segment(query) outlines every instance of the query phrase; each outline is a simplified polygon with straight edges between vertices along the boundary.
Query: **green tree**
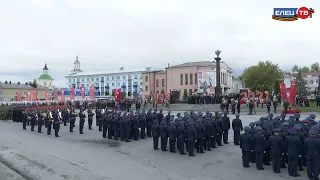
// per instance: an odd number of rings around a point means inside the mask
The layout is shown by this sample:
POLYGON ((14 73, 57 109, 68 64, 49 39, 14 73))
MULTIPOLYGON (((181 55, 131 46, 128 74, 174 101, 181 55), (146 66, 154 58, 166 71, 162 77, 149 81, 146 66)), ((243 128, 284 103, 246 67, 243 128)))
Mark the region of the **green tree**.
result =
POLYGON ((317 63, 313 63, 311 66, 311 72, 319 72, 320 71, 320 67, 319 62, 315 62, 317 63))
POLYGON ((299 72, 299 67, 296 65, 294 65, 291 70, 293 72, 299 72))
POLYGON ((130 97, 132 93, 130 92, 128 92, 128 97, 130 97))
POLYGON ((305 73, 310 72, 310 68, 306 66, 299 68, 299 71, 297 72, 301 72, 305 73))
POLYGON ((301 72, 299 72, 296 78, 296 85, 297 95, 302 97, 307 96, 308 93, 306 87, 307 83, 303 78, 301 74, 301 72))
POLYGON ((164 94, 164 89, 162 89, 161 92, 161 94, 164 94))
POLYGON ((268 61, 262 62, 264 61, 260 61, 257 65, 251 66, 245 69, 241 76, 239 77, 244 83, 245 87, 250 88, 251 91, 255 91, 260 90, 258 91, 263 91, 267 90, 270 91, 274 88, 274 84, 276 80, 282 80, 284 75, 282 71, 279 69, 278 64, 273 64, 272 62, 268 61))
POLYGON ((184 89, 183 96, 183 97, 187 97, 188 95, 187 89, 184 89))
POLYGON ((109 90, 106 90, 105 95, 106 96, 110 95, 109 94, 109 90))
POLYGON ((113 98, 115 95, 113 90, 112 93, 113 98))
POLYGON ((278 80, 276 80, 274 84, 274 93, 278 95, 280 92, 280 86, 279 85, 280 81, 278 80))

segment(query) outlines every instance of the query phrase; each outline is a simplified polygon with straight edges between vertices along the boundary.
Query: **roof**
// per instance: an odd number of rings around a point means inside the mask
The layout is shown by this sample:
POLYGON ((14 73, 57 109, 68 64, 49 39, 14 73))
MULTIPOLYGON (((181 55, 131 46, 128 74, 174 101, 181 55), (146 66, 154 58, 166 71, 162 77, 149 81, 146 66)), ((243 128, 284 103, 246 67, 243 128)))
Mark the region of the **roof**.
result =
POLYGON ((164 74, 167 72, 164 70, 155 70, 151 71, 143 72, 143 74, 152 73, 160 74, 164 74))
MULTIPOLYGON (((12 83, 10 85, 9 81, 6 85, 4 82, 1 82, 0 87, 0 89, 18 89, 31 90, 35 88, 33 87, 32 86, 28 84, 24 84, 12 83)), ((37 85, 37 89, 42 90, 46 90, 47 88, 45 86, 37 85)))
POLYGON ((142 68, 144 69, 131 69, 125 70, 127 69, 122 70, 118 69, 119 70, 110 70, 102 71, 86 72, 81 72, 73 75, 69 75, 65 77, 73 77, 86 76, 103 75, 119 74, 128 73, 133 73, 142 72, 142 73, 146 71, 146 68, 142 68))
POLYGON ((49 80, 53 80, 53 78, 48 74, 43 74, 37 79, 44 79, 49 80))
POLYGON ((211 66, 214 64, 210 61, 199 61, 195 62, 190 62, 181 64, 168 67, 165 69, 172 68, 180 68, 185 67, 200 66, 211 66))
POLYGON ((47 64, 44 65, 46 66, 42 69, 45 70, 49 70, 47 66, 47 64))
POLYGON ((75 60, 74 64, 80 64, 80 62, 78 60, 78 54, 76 57, 76 62, 75 60))

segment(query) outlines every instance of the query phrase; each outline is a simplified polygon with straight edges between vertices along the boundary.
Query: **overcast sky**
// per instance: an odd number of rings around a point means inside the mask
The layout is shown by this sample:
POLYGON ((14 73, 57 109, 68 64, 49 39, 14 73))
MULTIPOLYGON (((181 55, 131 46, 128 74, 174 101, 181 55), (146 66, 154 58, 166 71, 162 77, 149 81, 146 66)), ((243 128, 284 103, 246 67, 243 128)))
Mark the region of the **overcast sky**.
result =
POLYGON ((116 69, 123 65, 126 69, 150 66, 160 68, 170 65, 193 61, 212 60, 216 49, 220 49, 222 59, 234 69, 237 76, 241 73, 244 67, 255 64, 261 60, 269 60, 279 64, 283 68, 290 69, 293 63, 301 65, 309 65, 319 60, 320 34, 320 0, 267 0, 224 0, 158 0, 16 0, 0 0, 0 81, 22 81, 31 80, 39 77, 46 61, 57 86, 64 86, 66 81, 64 77, 72 70, 74 60, 78 53, 83 71, 116 69), (298 8, 303 6, 316 9, 312 19, 300 20, 293 22, 284 22, 272 20, 273 7, 279 7, 298 8))

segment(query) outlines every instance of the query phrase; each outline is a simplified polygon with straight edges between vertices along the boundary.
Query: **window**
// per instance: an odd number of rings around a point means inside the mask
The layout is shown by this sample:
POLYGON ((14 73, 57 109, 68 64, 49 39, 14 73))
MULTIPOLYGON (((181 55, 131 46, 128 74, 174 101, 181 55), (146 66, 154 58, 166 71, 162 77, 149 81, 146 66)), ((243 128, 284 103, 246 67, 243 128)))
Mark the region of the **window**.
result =
POLYGON ((148 76, 145 76, 145 82, 148 82, 148 76))
POLYGON ((75 79, 73 79, 73 82, 75 82, 75 79))
POLYGON ((114 77, 112 77, 112 80, 114 80, 114 77))
POLYGON ((107 81, 109 81, 109 77, 106 77, 107 81))
POLYGON ((91 78, 91 81, 94 81, 94 78, 91 78))
POLYGON ((134 75, 134 79, 137 79, 137 75, 134 75))
POLYGON ((71 78, 70 80, 69 78, 69 82, 72 82, 71 78))
POLYGON ((196 72, 195 74, 195 84, 199 83, 198 82, 198 77, 196 72))
POLYGON ((117 80, 120 80, 120 76, 117 76, 117 80))
POLYGON ((188 85, 188 74, 185 74, 185 85, 188 85))
POLYGON ((132 75, 128 75, 128 79, 132 79, 132 75))
POLYGON ((112 86, 115 86, 115 83, 112 83, 112 86))
POLYGON ((165 81, 166 80, 162 79, 162 87, 165 87, 165 81))
POLYGON ((189 96, 193 95, 192 94, 192 89, 189 89, 189 96))
POLYGON ((126 82, 123 82, 123 85, 126 86, 126 82))
POLYGON ((180 74, 180 85, 183 85, 183 74, 180 74))
POLYGON ((120 87, 120 83, 117 83, 117 87, 120 87))
POLYGON ((104 81, 104 77, 101 77, 101 81, 104 81))
POLYGON ((190 85, 193 85, 193 75, 194 74, 190 73, 190 85))
POLYGON ((96 81, 99 81, 99 78, 96 78, 96 81))
POLYGON ((156 79, 156 87, 159 87, 159 81, 160 80, 156 79))
POLYGON ((82 78, 81 81, 84 82, 84 78, 82 78))
MULTIPOLYGON (((145 91, 148 91, 148 86, 145 86, 145 91)), ((146 77, 147 77, 147 76, 146 75, 146 77)))
POLYGON ((86 84, 86 87, 89 87, 89 84, 86 84))
POLYGON ((127 79, 126 78, 126 76, 123 76, 123 80, 127 79))
POLYGON ((87 81, 89 81, 89 78, 87 78, 87 81))
POLYGON ((77 78, 77 82, 80 82, 80 78, 77 78))

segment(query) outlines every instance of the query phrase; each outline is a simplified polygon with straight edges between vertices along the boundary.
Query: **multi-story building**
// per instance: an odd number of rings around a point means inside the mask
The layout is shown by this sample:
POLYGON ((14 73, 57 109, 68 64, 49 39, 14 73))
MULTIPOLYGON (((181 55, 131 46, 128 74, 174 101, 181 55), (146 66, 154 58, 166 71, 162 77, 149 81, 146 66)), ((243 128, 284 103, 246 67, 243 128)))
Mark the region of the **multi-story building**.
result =
POLYGON ((53 79, 49 74, 49 70, 47 66, 47 65, 46 63, 43 69, 43 74, 38 78, 38 82, 37 83, 42 86, 47 87, 49 89, 53 89, 53 79))
POLYGON ((144 73, 143 74, 143 91, 145 95, 158 94, 165 94, 167 93, 166 84, 167 79, 166 78, 166 71, 162 70, 157 70, 153 71, 148 71, 144 73))
MULTIPOLYGON (((308 91, 308 92, 313 93, 314 91, 318 91, 319 81, 320 76, 320 72, 309 72, 307 73, 301 73, 301 75, 306 82, 306 87, 308 91)), ((288 89, 291 85, 290 81, 295 78, 298 74, 299 73, 292 73, 294 74, 287 75, 286 74, 284 79, 287 87, 288 89)))
POLYGON ((44 100, 45 98, 45 93, 47 89, 46 87, 39 85, 36 86, 38 87, 33 87, 31 82, 29 83, 21 84, 20 82, 14 83, 13 83, 10 81, 6 81, 4 82, 0 82, 0 101, 6 101, 4 102, 11 101, 17 101, 17 95, 20 90, 22 93, 22 99, 23 101, 26 100, 26 95, 28 91, 32 92, 32 90, 36 89, 37 91, 37 96, 38 100, 44 100))
POLYGON ((236 94, 240 93, 241 88, 242 89, 246 89, 246 87, 245 87, 243 82, 238 78, 232 78, 232 93, 236 93, 236 94))
POLYGON ((127 94, 138 95, 143 91, 142 80, 142 73, 143 73, 151 69, 149 67, 142 69, 125 69, 122 67, 117 70, 103 71, 87 72, 83 72, 80 68, 80 63, 77 56, 76 62, 75 60, 74 64, 74 68, 70 75, 66 76, 67 82, 69 87, 75 87, 76 90, 83 86, 88 90, 93 83, 95 89, 101 97, 102 96, 107 95, 111 95, 113 89, 117 89, 121 88, 122 92, 126 92, 127 94))

